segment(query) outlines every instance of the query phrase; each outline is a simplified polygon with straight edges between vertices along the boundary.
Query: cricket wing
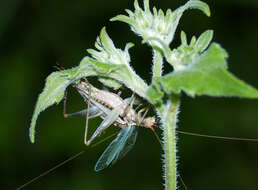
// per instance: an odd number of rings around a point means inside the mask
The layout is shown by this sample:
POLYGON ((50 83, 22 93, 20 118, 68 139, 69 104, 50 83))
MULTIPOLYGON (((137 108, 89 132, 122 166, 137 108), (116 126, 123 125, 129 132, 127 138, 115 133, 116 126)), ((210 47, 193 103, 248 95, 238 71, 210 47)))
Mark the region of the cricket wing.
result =
POLYGON ((109 145, 102 154, 95 166, 95 171, 99 171, 107 167, 112 163, 113 164, 120 158, 121 158, 131 149, 134 144, 136 140, 137 134, 136 127, 134 126, 130 126, 120 130, 119 134, 117 136, 109 145))
POLYGON ((127 140, 126 141, 124 146, 118 156, 116 160, 115 158, 112 162, 113 165, 117 160, 118 160, 122 159, 133 147, 136 141, 138 134, 138 133, 135 126, 129 126, 133 129, 131 129, 131 133, 127 140))

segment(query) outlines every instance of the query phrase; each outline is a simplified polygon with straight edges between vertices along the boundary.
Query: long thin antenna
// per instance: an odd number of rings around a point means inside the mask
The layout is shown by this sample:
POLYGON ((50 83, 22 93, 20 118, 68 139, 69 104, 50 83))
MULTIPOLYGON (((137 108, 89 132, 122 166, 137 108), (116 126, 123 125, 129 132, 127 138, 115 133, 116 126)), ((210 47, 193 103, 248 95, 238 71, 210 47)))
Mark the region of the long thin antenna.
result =
POLYGON ((196 136, 208 138, 218 139, 227 140, 242 141, 247 141, 258 142, 258 139, 250 138, 244 138, 232 137, 220 136, 208 135, 204 134, 200 134, 196 133, 188 132, 177 130, 178 133, 186 135, 196 136))
POLYGON ((189 190, 188 189, 186 185, 183 180, 182 176, 179 174, 178 175, 179 177, 181 182, 183 185, 185 190, 189 190))
POLYGON ((112 134, 107 137, 106 137, 98 142, 97 142, 90 147, 94 147, 104 142, 114 136, 118 134, 119 132, 120 131, 116 132, 112 134))
POLYGON ((152 130, 155 136, 159 143, 160 143, 161 147, 163 147, 163 145, 158 135, 155 130, 152 130))
MULTIPOLYGON (((84 151, 82 151, 78 153, 57 165, 50 169, 44 172, 38 176, 30 180, 16 189, 16 190, 20 190, 27 186, 28 185, 32 183, 45 176, 51 172, 62 166, 70 161, 71 161, 76 158, 83 154, 84 153, 86 152, 84 151)), ((112 137, 116 135, 117 134, 119 133, 117 132, 116 132, 112 134, 98 142, 92 145, 91 147, 94 147, 102 143, 112 137)))
POLYGON ((64 161, 52 168, 44 172, 38 176, 32 179, 26 183, 16 189, 17 190, 19 190, 30 184, 34 182, 40 178, 41 178, 48 174, 54 170, 62 166, 68 162, 83 154, 86 151, 82 151, 64 161))

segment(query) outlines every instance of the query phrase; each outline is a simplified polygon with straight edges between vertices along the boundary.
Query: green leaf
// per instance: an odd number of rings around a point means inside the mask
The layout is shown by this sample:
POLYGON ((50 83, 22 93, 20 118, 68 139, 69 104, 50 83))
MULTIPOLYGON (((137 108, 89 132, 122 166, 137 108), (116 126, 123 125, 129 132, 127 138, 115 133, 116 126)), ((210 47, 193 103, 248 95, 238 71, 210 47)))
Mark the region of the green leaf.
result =
POLYGON ((156 82, 160 83, 165 91, 170 94, 173 93, 179 94, 183 91, 190 96, 194 97, 196 95, 223 96, 233 96, 247 98, 258 98, 258 91, 254 88, 249 85, 238 79, 233 75, 227 71, 227 67, 226 58, 228 57, 226 51, 220 47, 220 45, 213 43, 208 50, 199 56, 195 57, 191 64, 187 65, 183 70, 175 71, 163 77, 156 78, 156 82))
POLYGON ((31 122, 30 126, 30 130, 29 134, 31 142, 34 143, 35 139, 35 127, 37 118, 41 111, 43 111, 50 106, 61 101, 64 95, 64 92, 66 88, 70 83, 71 82, 67 79, 66 75, 73 72, 75 70, 66 70, 68 71, 63 71, 55 72, 48 76, 46 82, 45 87, 42 92, 39 96, 36 105, 31 122))

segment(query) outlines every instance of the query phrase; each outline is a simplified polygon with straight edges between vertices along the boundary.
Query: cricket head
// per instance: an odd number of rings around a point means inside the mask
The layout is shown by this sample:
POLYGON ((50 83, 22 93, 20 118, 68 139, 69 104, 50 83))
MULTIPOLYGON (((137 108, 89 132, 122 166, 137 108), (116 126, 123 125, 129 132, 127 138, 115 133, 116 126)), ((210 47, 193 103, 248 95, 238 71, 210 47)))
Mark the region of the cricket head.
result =
POLYGON ((154 127, 157 127, 157 123, 156 122, 155 117, 147 117, 145 118, 141 121, 140 126, 142 126, 148 128, 149 128, 153 131, 154 131, 154 127))

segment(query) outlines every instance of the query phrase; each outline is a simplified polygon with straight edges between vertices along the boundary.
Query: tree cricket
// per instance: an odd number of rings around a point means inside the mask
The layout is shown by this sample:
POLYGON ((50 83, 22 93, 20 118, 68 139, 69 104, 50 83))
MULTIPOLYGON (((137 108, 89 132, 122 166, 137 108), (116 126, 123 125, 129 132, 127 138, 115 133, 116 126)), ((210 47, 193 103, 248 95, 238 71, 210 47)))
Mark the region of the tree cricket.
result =
POLYGON ((135 98, 134 93, 131 98, 123 99, 120 97, 120 93, 117 94, 110 92, 102 90, 96 88, 88 82, 86 78, 84 78, 76 82, 71 86, 75 87, 84 100, 88 104, 88 108, 78 112, 70 114, 66 114, 66 110, 67 92, 64 99, 64 117, 67 118, 75 116, 86 116, 86 123, 85 127, 84 142, 86 146, 90 145, 93 140, 97 137, 101 135, 109 126, 114 125, 121 128, 121 129, 117 136, 109 145, 102 154, 95 166, 95 171, 99 171, 107 167, 112 163, 113 164, 119 159, 129 152, 135 143, 137 137, 137 133, 136 126, 140 126, 154 130, 153 127, 157 126, 155 121, 155 117, 145 117, 148 111, 149 110, 144 108, 136 112, 137 109, 133 109, 135 98), (95 131, 88 141, 87 139, 88 127, 88 120, 95 117, 100 117, 104 120, 102 122, 95 131))
MULTIPOLYGON (((115 139, 107 147, 98 160, 95 166, 95 171, 99 171, 107 167, 111 164, 113 164, 119 159, 120 159, 128 153, 136 142, 137 134, 136 126, 141 126, 153 130, 157 125, 154 117, 145 117, 147 113, 148 109, 142 109, 137 112, 138 108, 134 109, 133 108, 135 97, 134 93, 131 98, 123 99, 120 97, 120 93, 117 94, 102 90, 96 88, 88 82, 86 78, 84 78, 71 85, 75 87, 84 100, 88 104, 88 108, 75 113, 67 114, 66 112, 67 90, 64 99, 64 117, 67 118, 77 116, 86 116, 85 132, 84 137, 84 142, 88 147, 93 140, 106 130, 109 126, 113 124, 121 129, 115 139), (95 117, 101 117, 103 121, 90 138, 91 139, 87 140, 88 120, 95 117)), ((257 142, 258 139, 230 137, 201 134, 177 130, 176 132, 180 134, 194 136, 216 139, 242 141, 250 141, 257 142)), ((29 181, 16 189, 19 190, 41 178, 52 171, 84 153, 84 151, 82 151, 73 156, 29 181)), ((94 146, 104 141, 104 140, 93 145, 94 146)), ((114 134, 106 138, 113 137, 114 134)), ((58 66, 59 71, 61 70, 58 66)))
MULTIPOLYGON (((120 92, 117 94, 110 92, 102 90, 96 88, 88 82, 86 78, 84 78, 79 81, 74 83, 72 86, 75 87, 84 100, 88 104, 88 108, 78 112, 70 114, 66 114, 66 108, 67 92, 64 101, 64 117, 67 118, 75 116, 86 116, 86 123, 85 128, 84 141, 85 145, 89 146, 94 139, 102 134, 109 126, 114 125, 121 128, 121 129, 117 136, 109 145, 102 154, 98 160, 95 166, 95 171, 99 171, 107 167, 112 163, 113 164, 119 159, 120 159, 128 153, 136 142, 137 134, 136 126, 139 126, 151 129, 153 131, 157 125, 155 117, 145 117, 148 111, 149 110, 144 108, 136 112, 138 108, 134 109, 133 108, 135 97, 134 93, 131 98, 123 99, 120 96, 120 92), (87 139, 88 125, 88 120, 95 117, 100 117, 104 120, 102 122, 95 131, 88 141, 87 139)), ((198 136, 217 139, 244 141, 258 141, 257 139, 242 138, 232 137, 226 137, 209 135, 205 135, 177 130, 177 132, 186 135, 198 136)), ((155 134, 157 138, 160 138, 155 134)))

